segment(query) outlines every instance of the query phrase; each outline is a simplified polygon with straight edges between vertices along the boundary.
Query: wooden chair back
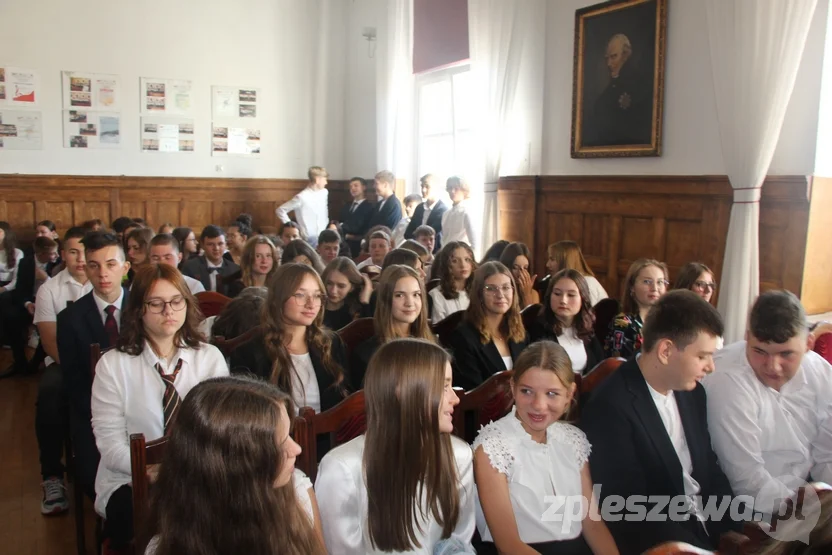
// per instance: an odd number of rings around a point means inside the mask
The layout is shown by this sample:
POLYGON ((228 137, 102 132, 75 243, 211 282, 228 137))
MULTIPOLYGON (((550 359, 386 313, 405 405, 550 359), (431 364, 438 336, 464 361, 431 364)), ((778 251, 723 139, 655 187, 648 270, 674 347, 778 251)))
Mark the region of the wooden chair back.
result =
POLYGON ((466 311, 458 311, 449 315, 440 322, 432 324, 432 331, 439 339, 441 343, 455 328, 459 326, 463 319, 466 311))
POLYGON ((205 291, 196 294, 196 298, 199 304, 200 309, 205 317, 215 316, 219 315, 222 310, 231 300, 229 297, 213 291, 205 291))
POLYGON ((94 343, 90 345, 90 376, 93 381, 95 377, 95 370, 98 362, 103 354, 107 352, 113 348, 101 349, 100 344, 94 343))
POLYGON ((361 434, 366 430, 366 420, 364 391, 360 390, 354 393, 329 410, 316 414, 311 407, 302 407, 294 423, 294 433, 295 441, 302 447, 302 452, 298 459, 298 466, 314 483, 317 473, 317 440, 320 435, 329 434, 331 448, 347 442, 361 434))
POLYGON ((513 398, 510 387, 510 381, 513 375, 513 371, 509 370, 494 374, 486 381, 474 389, 466 392, 458 393, 460 400, 459 404, 455 407, 453 417, 455 434, 469 443, 473 442, 480 427, 498 419, 509 413, 513 404, 513 398))
POLYGON ((606 337, 608 333, 610 323, 621 310, 618 300, 613 298, 607 298, 598 302, 593 309, 595 320, 594 329, 596 335, 602 343, 606 337))
POLYGON ((339 330, 337 332, 345 347, 347 357, 349 358, 353 349, 359 344, 365 340, 373 336, 375 332, 374 327, 373 318, 359 318, 351 322, 339 330))
POLYGON ((430 279, 426 284, 426 292, 429 292, 428 293, 439 285, 441 281, 440 279, 430 279))
POLYGON ((211 343, 216 346, 221 351, 225 357, 229 357, 233 351, 242 345, 250 341, 262 333, 262 326, 258 325, 246 332, 232 339, 226 339, 221 336, 214 336, 211 343))
POLYGON ((586 374, 582 376, 580 383, 579 391, 581 396, 589 395, 601 382, 618 369, 618 367, 626 360, 622 358, 607 358, 602 361, 586 374))
POLYGON ((148 492, 150 481, 147 471, 148 466, 161 464, 167 442, 166 436, 150 442, 146 442, 144 434, 130 434, 130 444, 133 502, 133 519, 135 543, 134 553, 143 555, 150 539, 147 535, 147 520, 149 509, 149 501, 148 492))
POLYGON ((521 317, 524 327, 527 331, 531 329, 532 324, 536 321, 544 309, 544 305, 537 303, 539 304, 533 304, 526 307, 521 311, 521 317))
POLYGON ((715 555, 716 552, 705 550, 683 542, 667 542, 652 548, 645 552, 644 555, 715 555))

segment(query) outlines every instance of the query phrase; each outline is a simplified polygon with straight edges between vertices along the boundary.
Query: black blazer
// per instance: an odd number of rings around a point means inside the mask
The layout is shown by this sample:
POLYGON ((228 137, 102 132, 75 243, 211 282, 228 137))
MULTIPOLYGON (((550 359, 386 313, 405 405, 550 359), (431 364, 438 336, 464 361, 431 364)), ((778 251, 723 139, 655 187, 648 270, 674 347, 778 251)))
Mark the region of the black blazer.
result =
POLYGON ((358 235, 363 236, 370 229, 370 221, 376 208, 372 203, 365 199, 356 209, 354 212, 350 212, 353 202, 351 201, 342 208, 339 217, 341 228, 344 234, 358 235))
MULTIPOLYGON (((211 291, 210 274, 205 256, 191 257, 181 268, 182 273, 200 281, 207 291, 211 291)), ((218 274, 224 278, 228 277, 240 270, 239 265, 224 258, 218 274)), ((227 296, 228 290, 228 283, 219 283, 217 287, 217 292, 227 296)))
MULTIPOLYGON (((436 234, 434 253, 438 252, 441 247, 442 217, 445 212, 448 208, 442 200, 437 200, 425 224, 433 228, 436 234)), ((413 215, 404 235, 405 239, 412 239, 415 231, 421 225, 426 207, 424 202, 416 207, 413 215)))
MULTIPOLYGON (((331 354, 334 361, 341 366, 344 372, 344 379, 340 386, 336 385, 332 376, 323 365, 321 353, 310 346, 309 352, 315 372, 321 396, 321 410, 326 411, 342 401, 352 390, 350 386, 349 371, 345 348, 338 335, 332 332, 328 332, 332 340, 331 354)), ((230 358, 230 370, 232 374, 251 374, 268 382, 271 375, 272 364, 262 335, 232 351, 230 358)))
POLYGON ((358 388, 363 388, 364 377, 370 360, 375 352, 380 348, 380 342, 374 334, 373 336, 362 342, 353 348, 350 358, 351 380, 358 388))
MULTIPOLYGON (((593 334, 589 342, 584 342, 587 359, 587 364, 581 374, 585 374, 606 358, 604 354, 603 346, 597 337, 593 334)), ((548 325, 545 321, 538 319, 527 330, 530 343, 543 340, 549 340, 558 343, 557 337, 554 332, 553 326, 548 325)))
POLYGON ((402 218, 402 208, 399 199, 393 194, 381 206, 381 198, 376 205, 368 226, 368 229, 378 225, 383 225, 387 227, 392 231, 402 218))
MULTIPOLYGON (((35 302, 35 291, 34 293, 36 261, 34 254, 29 256, 25 256, 17 262, 19 265, 17 272, 17 280, 15 288, 11 291, 13 303, 20 305, 30 302, 35 302)), ((61 263, 58 261, 48 263, 46 267, 46 273, 51 276, 51 270, 61 263)))
MULTIPOLYGON (((684 495, 682 467, 637 362, 630 359, 598 387, 581 413, 580 425, 593 448, 589 462, 594 483, 601 485, 601 503, 608 496, 673 496, 684 495)), ((670 521, 668 506, 643 502, 639 505, 649 511, 656 509, 659 515, 665 515, 665 521, 626 521, 628 512, 622 507, 619 514, 625 515, 619 522, 606 522, 621 553, 640 553, 660 543, 671 541, 686 542, 705 549, 715 549, 722 533, 731 530, 739 531, 741 524, 730 521, 730 511, 726 511, 721 522, 707 521, 708 536, 696 518, 680 522, 670 521)), ((721 505, 725 496, 734 497, 729 482, 720 467, 711 445, 706 414, 706 395, 701 383, 694 390, 674 392, 693 465, 692 477, 699 483, 701 498, 706 505, 710 496, 717 496, 717 503, 721 505)))
MULTIPOLYGON (((499 352, 493 341, 482 345, 479 333, 470 322, 464 321, 441 342, 452 351, 453 385, 462 388, 467 391, 473 389, 484 382, 495 373, 506 370, 505 365, 499 352)), ((510 356, 514 362, 528 343, 528 336, 521 342, 508 341, 510 356)))

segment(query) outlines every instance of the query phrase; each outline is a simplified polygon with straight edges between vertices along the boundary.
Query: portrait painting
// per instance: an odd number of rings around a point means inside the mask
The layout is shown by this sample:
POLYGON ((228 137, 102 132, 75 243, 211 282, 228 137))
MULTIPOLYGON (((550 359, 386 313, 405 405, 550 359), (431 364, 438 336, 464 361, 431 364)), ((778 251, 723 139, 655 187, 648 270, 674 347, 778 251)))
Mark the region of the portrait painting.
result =
POLYGON ((661 156, 665 49, 667 14, 667 0, 613 0, 577 10, 575 28, 571 156, 575 158, 661 156))

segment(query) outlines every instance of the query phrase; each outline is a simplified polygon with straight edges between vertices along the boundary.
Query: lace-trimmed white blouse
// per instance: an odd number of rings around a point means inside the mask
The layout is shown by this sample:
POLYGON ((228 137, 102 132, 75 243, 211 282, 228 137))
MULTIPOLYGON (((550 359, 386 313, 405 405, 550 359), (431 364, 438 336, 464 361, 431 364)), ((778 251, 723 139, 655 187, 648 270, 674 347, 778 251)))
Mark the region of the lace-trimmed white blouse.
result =
MULTIPOLYGON (((510 497, 520 538, 524 543, 538 543, 573 539, 579 536, 582 530, 582 520, 573 516, 578 511, 568 502, 563 502, 562 496, 582 496, 580 472, 589 457, 591 447, 584 433, 575 426, 562 422, 554 422, 547 430, 546 444, 535 442, 524 429, 513 408, 510 414, 483 427, 473 445, 474 450, 482 447, 492 466, 507 477, 510 497), (546 496, 557 496, 562 499, 556 502, 546 500, 546 496)), ((478 529, 483 540, 489 542, 493 541, 477 496, 476 516, 478 529)))

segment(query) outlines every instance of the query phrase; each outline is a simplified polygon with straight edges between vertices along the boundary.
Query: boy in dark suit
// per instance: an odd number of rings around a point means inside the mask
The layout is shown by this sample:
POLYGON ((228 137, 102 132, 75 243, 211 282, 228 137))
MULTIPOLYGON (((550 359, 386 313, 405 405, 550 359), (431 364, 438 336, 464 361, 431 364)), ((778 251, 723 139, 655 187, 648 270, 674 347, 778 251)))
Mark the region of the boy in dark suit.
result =
POLYGON ((663 542, 681 541, 709 550, 715 548, 723 531, 738 530, 740 525, 732 521, 728 510, 733 494, 711 446, 707 422, 705 390, 699 381, 714 370, 713 358, 718 337, 723 335, 723 322, 715 308, 690 291, 677 289, 664 296, 650 309, 643 328, 644 341, 641 354, 625 363, 599 386, 582 412, 580 424, 592 446, 590 466, 594 482, 600 486, 601 513, 622 553, 640 553, 663 542), (725 514, 705 520, 702 508, 710 502, 726 506, 725 514), (619 498, 625 500, 617 509, 612 509, 619 498), (605 514, 605 508, 611 508, 615 516, 605 514))
POLYGON ((414 234, 417 228, 423 225, 430 226, 435 232, 435 241, 433 253, 437 253, 441 246, 442 217, 447 209, 447 205, 442 200, 437 198, 436 177, 431 174, 426 174, 420 179, 420 184, 423 203, 417 207, 405 232, 405 239, 415 239, 414 234))
POLYGON ((395 181, 395 177, 393 173, 389 171, 382 171, 375 175, 375 186, 378 197, 378 200, 375 211, 372 216, 369 226, 371 228, 377 225, 383 225, 393 230, 402 218, 402 207, 400 202, 394 193, 395 181))
POLYGON ((367 182, 363 178, 355 177, 349 181, 349 188, 353 201, 349 204, 343 207, 339 215, 340 232, 349 246, 352 257, 357 257, 360 253, 362 240, 370 227, 370 220, 376 208, 365 197, 367 182))
POLYGON ((223 257, 225 250, 226 243, 224 230, 217 225, 208 225, 203 229, 200 239, 205 255, 191 258, 181 267, 182 273, 201 282, 207 291, 215 291, 227 296, 227 285, 221 280, 216 278, 230 276, 241 270, 239 266, 223 257))

